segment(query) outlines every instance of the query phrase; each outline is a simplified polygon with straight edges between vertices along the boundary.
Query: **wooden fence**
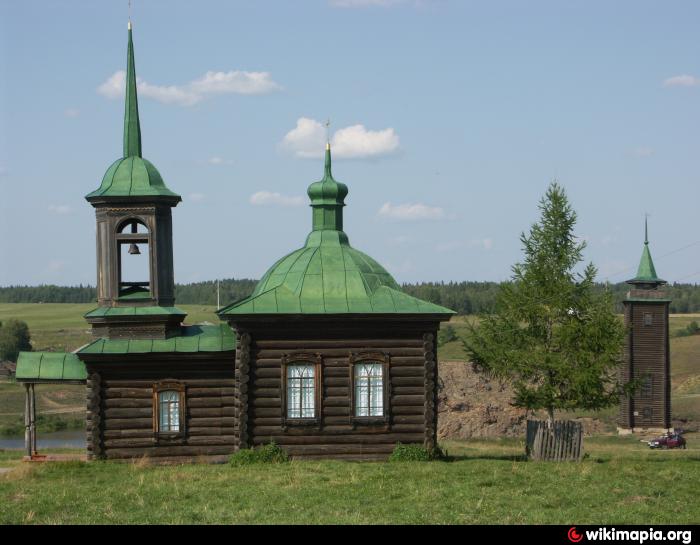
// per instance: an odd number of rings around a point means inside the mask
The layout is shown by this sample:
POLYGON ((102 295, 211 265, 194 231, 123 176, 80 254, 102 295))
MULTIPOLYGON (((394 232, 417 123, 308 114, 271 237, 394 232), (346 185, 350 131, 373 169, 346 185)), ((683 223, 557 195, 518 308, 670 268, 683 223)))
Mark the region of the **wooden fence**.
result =
POLYGON ((549 421, 527 420, 526 453, 529 459, 543 461, 581 461, 583 454, 583 428, 581 422, 571 421, 554 421, 550 425, 549 421))

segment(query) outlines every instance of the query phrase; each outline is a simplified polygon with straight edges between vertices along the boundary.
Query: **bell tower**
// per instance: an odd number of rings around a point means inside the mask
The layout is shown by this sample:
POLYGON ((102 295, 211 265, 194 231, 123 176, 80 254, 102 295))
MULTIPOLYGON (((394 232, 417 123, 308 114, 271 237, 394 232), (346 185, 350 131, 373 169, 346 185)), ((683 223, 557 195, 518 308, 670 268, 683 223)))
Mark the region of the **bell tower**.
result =
POLYGON ((631 433, 639 431, 665 431, 671 429, 670 362, 669 327, 669 299, 666 291, 660 288, 667 283, 657 276, 649 248, 647 223, 645 219, 645 239, 643 251, 636 277, 626 282, 632 286, 623 302, 624 306, 624 318, 627 331, 621 375, 622 382, 639 381, 633 394, 622 399, 618 421, 618 432, 623 433, 631 433))
POLYGON ((99 308, 85 315, 96 336, 112 338, 162 339, 177 331, 186 314, 174 307, 174 280, 172 226, 172 210, 181 200, 180 196, 168 189, 156 167, 142 156, 141 139, 131 22, 129 21, 123 145, 123 156, 109 167, 98 189, 86 195, 86 200, 95 208, 97 225, 97 295, 99 308))

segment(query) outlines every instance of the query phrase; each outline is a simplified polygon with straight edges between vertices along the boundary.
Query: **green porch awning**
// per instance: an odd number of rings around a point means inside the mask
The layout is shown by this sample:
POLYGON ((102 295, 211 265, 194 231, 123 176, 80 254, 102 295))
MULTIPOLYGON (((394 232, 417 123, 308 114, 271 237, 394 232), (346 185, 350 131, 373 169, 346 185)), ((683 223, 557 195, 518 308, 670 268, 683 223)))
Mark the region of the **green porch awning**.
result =
POLYGON ((74 353, 41 352, 20 352, 16 370, 16 381, 21 382, 71 382, 84 383, 87 378, 87 373, 84 365, 74 353))

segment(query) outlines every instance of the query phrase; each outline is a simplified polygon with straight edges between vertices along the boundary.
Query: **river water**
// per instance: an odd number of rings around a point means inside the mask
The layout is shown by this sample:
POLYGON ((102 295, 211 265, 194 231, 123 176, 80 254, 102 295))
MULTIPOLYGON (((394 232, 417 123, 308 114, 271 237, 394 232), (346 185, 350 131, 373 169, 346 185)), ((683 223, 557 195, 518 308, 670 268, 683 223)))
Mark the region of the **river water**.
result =
MULTIPOLYGON (((75 430, 71 431, 65 431, 45 433, 37 433, 37 450, 53 448, 63 448, 82 449, 86 448, 86 435, 84 430, 75 430)), ((0 437, 0 449, 25 449, 24 436, 19 437, 0 437)))

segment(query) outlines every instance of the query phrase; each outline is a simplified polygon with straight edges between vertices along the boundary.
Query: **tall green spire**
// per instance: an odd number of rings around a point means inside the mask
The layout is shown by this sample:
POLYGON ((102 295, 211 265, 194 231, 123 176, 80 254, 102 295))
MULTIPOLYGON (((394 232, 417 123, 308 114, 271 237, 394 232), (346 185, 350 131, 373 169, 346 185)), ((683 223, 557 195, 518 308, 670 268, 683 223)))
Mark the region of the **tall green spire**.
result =
POLYGON ((647 284, 658 285, 666 283, 666 282, 658 277, 655 268, 649 248, 648 231, 648 225, 647 218, 645 218, 645 238, 643 252, 640 261, 636 277, 627 282, 631 284, 647 284))
POLYGON ((126 91, 124 125, 124 132, 123 151, 124 157, 142 157, 140 124, 139 119, 136 80, 131 20, 128 24, 128 45, 127 60, 126 83, 126 91))
POLYGON ((343 214, 342 209, 345 205, 344 200, 348 193, 348 189, 346 185, 335 180, 332 175, 331 168, 331 150, 330 143, 326 143, 324 174, 323 179, 310 185, 307 192, 310 198, 313 211, 313 231, 326 230, 343 231, 343 214))
POLYGON ((128 41, 123 146, 123 155, 109 167, 102 180, 101 187, 85 196, 90 201, 107 197, 122 199, 126 197, 165 197, 174 203, 179 202, 182 198, 167 187, 156 167, 142 156, 141 136, 137 97, 137 91, 131 21, 128 23, 128 41))

